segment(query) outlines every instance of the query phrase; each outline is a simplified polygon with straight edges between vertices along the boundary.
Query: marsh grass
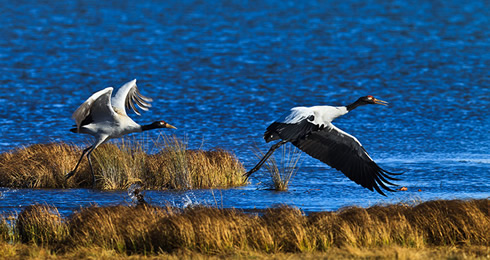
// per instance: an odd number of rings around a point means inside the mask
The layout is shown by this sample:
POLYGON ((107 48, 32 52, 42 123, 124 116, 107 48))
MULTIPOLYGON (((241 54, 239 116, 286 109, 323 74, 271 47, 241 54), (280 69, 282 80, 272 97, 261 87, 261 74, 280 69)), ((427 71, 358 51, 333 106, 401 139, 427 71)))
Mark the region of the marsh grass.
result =
POLYGON ((97 178, 101 189, 109 190, 126 189, 132 184, 141 182, 141 176, 145 171, 146 159, 148 156, 143 149, 142 144, 134 139, 132 143, 124 138, 122 141, 116 144, 112 143, 107 143, 102 145, 95 150, 92 157, 94 162, 94 169, 97 174, 97 178))
MULTIPOLYGON (((271 178, 271 189, 278 191, 284 191, 288 190, 289 184, 292 179, 296 174, 299 169, 301 156, 301 152, 296 147, 289 143, 286 143, 279 148, 280 151, 277 151, 266 161, 264 166, 269 174, 271 178)), ((255 153, 259 159, 263 157, 264 153, 259 150, 255 153)))
POLYGON ((60 215, 57 208, 45 205, 32 205, 25 208, 18 216, 14 232, 15 236, 23 243, 31 243, 42 246, 57 246, 61 243, 64 242, 69 234, 67 225, 63 218, 60 215))
MULTIPOLYGON (((58 188, 64 186, 64 175, 73 168, 77 161, 78 157, 81 153, 81 149, 75 146, 62 143, 51 143, 49 144, 37 144, 27 147, 18 148, 12 151, 0 154, 0 186, 6 187, 27 188, 58 188)), ((90 173, 87 164, 82 164, 78 172, 73 181, 82 185, 85 183, 84 179, 89 180, 90 173)))
POLYGON ((12 240, 13 240, 12 237, 13 233, 11 232, 13 229, 11 225, 7 220, 7 217, 5 216, 0 216, 0 241, 8 242, 12 240))
POLYGON ((153 185, 157 187, 164 187, 170 189, 187 189, 206 188, 229 187, 244 185, 246 181, 243 175, 245 171, 242 164, 234 155, 227 151, 222 149, 208 150, 192 150, 187 148, 186 142, 178 139, 174 136, 161 136, 154 145, 160 151, 148 158, 147 168, 152 172, 161 172, 157 175, 151 174, 145 177, 147 185, 153 185))
MULTIPOLYGON (((94 151, 92 159, 97 180, 97 188, 107 190, 126 189, 132 184, 141 182, 146 189, 191 189, 229 187, 245 185, 246 179, 242 176, 245 171, 244 167, 233 154, 227 151, 220 149, 206 151, 188 149, 186 142, 174 136, 162 136, 155 141, 149 140, 124 139, 120 142, 103 144, 94 151), (149 142, 156 153, 150 153, 149 142)), ((38 144, 13 150, 0 154, 0 186, 19 188, 74 188, 91 186, 91 175, 86 158, 84 158, 76 174, 66 182, 64 178, 66 173, 72 170, 83 150, 76 146, 63 143, 51 143, 49 144, 38 144)))
POLYGON ((174 137, 160 136, 155 145, 160 148, 160 152, 156 154, 153 158, 160 162, 155 165, 157 167, 156 171, 161 171, 166 178, 158 180, 161 186, 165 186, 171 189, 192 189, 193 185, 192 177, 192 173, 189 162, 190 158, 187 149, 186 140, 182 141, 174 137))
POLYGON ((490 230, 489 199, 462 201, 458 200, 425 202, 414 206, 401 204, 363 208, 351 207, 332 212, 321 212, 305 215, 301 210, 284 206, 265 210, 262 214, 247 214, 235 209, 224 209, 209 207, 190 207, 182 209, 167 207, 156 207, 145 205, 133 207, 121 206, 84 208, 65 219, 59 216, 55 208, 39 205, 30 206, 20 213, 12 232, 19 238, 15 243, 35 244, 49 250, 67 253, 74 249, 89 248, 99 248, 125 255, 147 255, 170 254, 178 252, 193 252, 205 255, 230 255, 246 252, 269 254, 300 253, 322 253, 341 248, 355 253, 368 249, 404 248, 421 249, 444 247, 451 248, 478 247, 488 254, 490 243, 488 235, 490 230))

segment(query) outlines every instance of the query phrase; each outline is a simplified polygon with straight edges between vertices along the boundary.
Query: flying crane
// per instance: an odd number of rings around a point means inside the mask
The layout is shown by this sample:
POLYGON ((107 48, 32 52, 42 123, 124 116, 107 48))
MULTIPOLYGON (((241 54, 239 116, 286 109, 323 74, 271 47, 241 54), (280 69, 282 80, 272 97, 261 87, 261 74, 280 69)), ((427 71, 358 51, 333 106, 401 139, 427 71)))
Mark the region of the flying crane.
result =
POLYGON ((389 172, 383 169, 376 164, 358 140, 353 136, 336 127, 331 122, 338 117, 346 114, 356 108, 363 105, 372 104, 387 105, 388 102, 377 99, 372 96, 363 96, 350 105, 337 107, 331 106, 295 107, 282 117, 274 122, 269 126, 264 134, 264 138, 267 143, 272 141, 279 140, 276 144, 272 145, 270 149, 263 157, 258 164, 245 174, 247 178, 262 166, 277 148, 288 142, 289 142, 311 156, 342 172, 351 180, 365 188, 371 190, 375 189, 380 194, 385 195, 380 187, 388 191, 395 191, 386 185, 396 185, 389 181, 400 180, 391 176, 401 174, 389 172))

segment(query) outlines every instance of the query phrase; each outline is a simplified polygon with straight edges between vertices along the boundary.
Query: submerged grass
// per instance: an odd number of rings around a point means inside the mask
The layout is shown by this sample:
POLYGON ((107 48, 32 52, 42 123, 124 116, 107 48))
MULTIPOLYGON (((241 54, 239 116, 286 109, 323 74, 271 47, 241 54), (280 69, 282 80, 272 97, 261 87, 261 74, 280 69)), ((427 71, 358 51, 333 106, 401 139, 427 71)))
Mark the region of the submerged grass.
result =
POLYGON ((15 246, 22 244, 34 244, 44 249, 61 255, 72 254, 78 250, 90 248, 125 255, 150 255, 173 254, 180 252, 191 252, 202 255, 216 255, 226 256, 240 254, 281 254, 296 253, 317 255, 340 249, 354 254, 374 249, 382 252, 388 248, 404 248, 422 250, 445 247, 449 251, 459 248, 473 248, 483 257, 488 257, 490 242, 489 234, 490 230, 489 199, 463 201, 457 200, 424 202, 418 205, 412 206, 401 204, 363 208, 351 207, 332 212, 322 212, 306 215, 301 210, 288 207, 271 208, 260 214, 246 214, 238 210, 206 207, 196 207, 181 209, 143 205, 134 207, 122 206, 84 208, 65 219, 61 218, 54 208, 41 205, 30 206, 21 213, 13 226, 0 225, 0 239, 15 246))
MULTIPOLYGON (((174 136, 163 136, 152 144, 158 152, 153 154, 149 153, 143 142, 135 140, 130 141, 126 140, 116 144, 112 143, 103 144, 94 151, 92 159, 97 180, 97 188, 109 190, 126 189, 132 184, 141 182, 146 189, 189 189, 230 187, 244 185, 246 180, 243 176, 245 171, 243 166, 233 154, 222 149, 210 150, 189 150, 185 142, 174 136)), ((86 158, 84 158, 76 174, 66 182, 64 178, 66 173, 73 169, 82 152, 82 148, 64 143, 51 143, 49 144, 38 144, 27 147, 19 148, 12 151, 0 154, 0 186, 19 188, 66 188, 91 187, 90 170, 86 158)))
MULTIPOLYGON (((268 173, 271 178, 271 182, 266 184, 268 189, 279 191, 287 191, 289 187, 289 183, 295 175, 299 169, 299 165, 301 157, 301 152, 295 147, 291 143, 286 143, 279 148, 277 152, 270 157, 264 164, 264 166, 268 173)), ((255 154, 258 159, 262 159, 265 154, 257 148, 255 154)))
POLYGON ((280 149, 280 154, 278 159, 273 155, 266 161, 265 166, 271 177, 272 181, 272 188, 277 191, 284 191, 288 190, 290 180, 293 178, 299 169, 299 165, 298 164, 301 158, 301 153, 296 147, 289 143, 283 144, 280 149))

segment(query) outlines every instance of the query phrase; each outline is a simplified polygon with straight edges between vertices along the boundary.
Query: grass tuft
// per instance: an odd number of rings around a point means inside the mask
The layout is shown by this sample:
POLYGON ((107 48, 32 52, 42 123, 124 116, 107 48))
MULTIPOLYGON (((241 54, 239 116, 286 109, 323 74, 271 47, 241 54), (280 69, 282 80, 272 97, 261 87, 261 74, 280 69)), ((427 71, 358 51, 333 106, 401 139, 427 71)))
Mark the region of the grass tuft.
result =
POLYGON ((12 240, 11 238, 12 236, 11 232, 12 228, 8 221, 6 216, 0 216, 0 241, 4 242, 8 242, 12 240))
MULTIPOLYGON (((201 150, 188 150, 186 142, 174 136, 163 136, 153 143, 158 152, 153 154, 149 153, 144 142, 134 140, 130 141, 124 140, 116 144, 112 143, 103 144, 94 151, 92 159, 97 180, 97 188, 107 190, 126 189, 134 183, 142 183, 146 189, 192 189, 232 187, 244 185, 247 181, 243 176, 245 170, 243 166, 233 154, 221 149, 207 151, 201 150)), ((91 174, 86 158, 84 158, 76 174, 66 182, 64 175, 73 169, 83 151, 79 147, 62 143, 51 143, 49 144, 38 144, 17 149, 13 151, 0 154, 0 186, 16 188, 68 188, 91 187, 91 174)))
POLYGON ((129 143, 124 140, 122 142, 117 144, 109 143, 104 144, 97 148, 93 154, 94 169, 99 187, 105 190, 110 190, 127 189, 132 184, 141 182, 140 176, 145 170, 146 159, 148 156, 143 150, 141 144, 137 142, 129 143))
MULTIPOLYGON (((289 143, 286 143, 280 147, 280 155, 276 156, 273 155, 266 161, 264 166, 268 172, 272 180, 271 185, 271 189, 278 191, 284 191, 288 190, 289 184, 292 179, 295 175, 299 169, 299 165, 302 153, 296 147, 289 143), (275 158, 278 157, 279 159, 275 158)), ((259 159, 265 155, 260 151, 256 154, 259 159)))
POLYGON ((66 239, 69 233, 66 223, 60 215, 57 208, 43 205, 34 205, 26 207, 19 215, 16 222, 15 231, 20 241, 24 243, 31 243, 42 246, 51 246, 58 245, 66 239))
MULTIPOLYGON (((25 188, 59 188, 64 186, 64 175, 72 169, 77 162, 78 157, 82 153, 81 149, 75 146, 62 143, 52 143, 48 144, 37 144, 27 147, 18 148, 10 152, 0 153, 0 186, 6 187, 25 188)), ((89 180, 90 173, 87 164, 83 164, 79 169, 76 178, 72 181, 84 183, 83 179, 89 180)))
POLYGON ((177 189, 181 190, 205 188, 219 188, 239 186, 244 185, 246 181, 243 175, 245 171, 243 166, 235 156, 227 151, 220 149, 206 151, 202 150, 189 150, 185 142, 175 137, 162 136, 155 144, 159 151, 158 153, 153 155, 148 158, 146 166, 150 173, 143 178, 145 182, 150 188, 161 187, 169 189, 177 189), (161 174, 150 174, 156 172, 161 174))

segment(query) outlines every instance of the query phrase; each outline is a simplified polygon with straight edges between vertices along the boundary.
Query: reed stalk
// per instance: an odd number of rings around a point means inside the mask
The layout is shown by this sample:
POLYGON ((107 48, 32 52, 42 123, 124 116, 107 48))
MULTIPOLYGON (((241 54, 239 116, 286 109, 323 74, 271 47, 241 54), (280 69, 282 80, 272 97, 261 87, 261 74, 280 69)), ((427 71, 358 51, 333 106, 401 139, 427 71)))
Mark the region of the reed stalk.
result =
MULTIPOLYGON (((271 189, 278 191, 285 191, 289 189, 289 184, 292 179, 296 174, 299 169, 301 156, 302 153, 294 146, 289 143, 286 143, 279 148, 280 151, 278 156, 274 154, 266 161, 264 166, 269 174, 271 178, 271 189)), ((260 151, 256 153, 258 158, 262 158, 265 154, 260 151)))

